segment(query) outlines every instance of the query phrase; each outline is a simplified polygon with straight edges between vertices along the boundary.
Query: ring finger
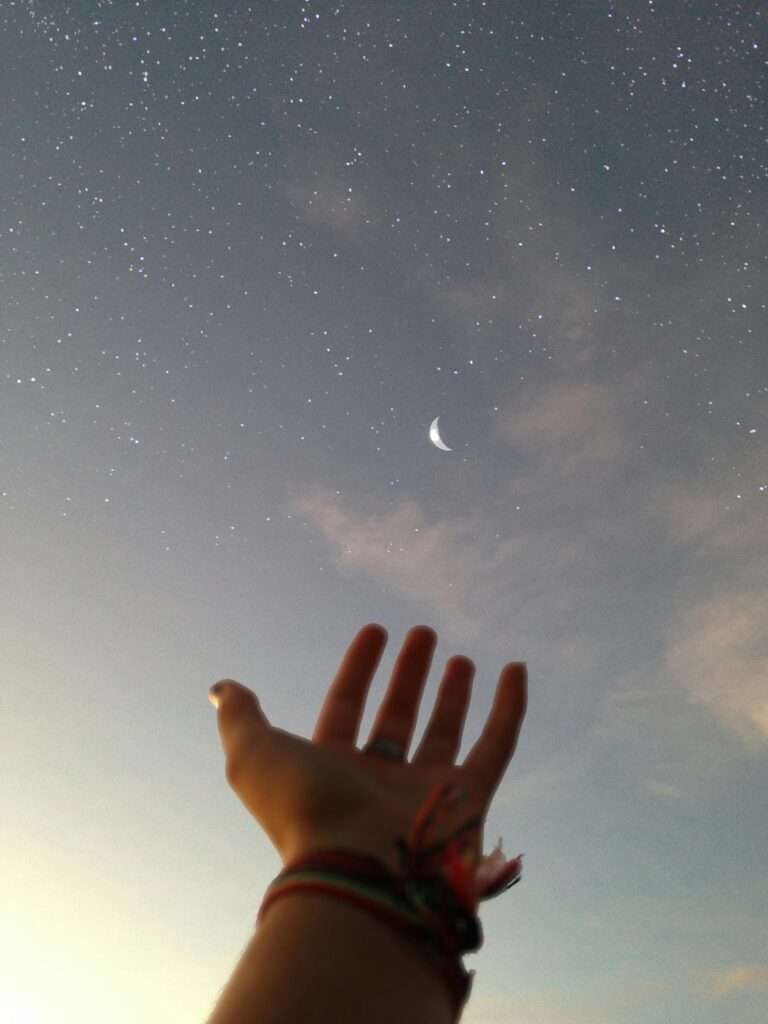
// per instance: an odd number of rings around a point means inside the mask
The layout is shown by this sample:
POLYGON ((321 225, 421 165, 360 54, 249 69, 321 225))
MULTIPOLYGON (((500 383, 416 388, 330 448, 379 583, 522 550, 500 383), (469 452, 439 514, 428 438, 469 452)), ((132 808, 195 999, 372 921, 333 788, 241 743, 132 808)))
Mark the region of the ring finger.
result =
POLYGON ((418 749, 412 759, 412 763, 418 765, 454 763, 459 750, 471 693, 475 667, 471 659, 464 656, 454 656, 447 662, 434 708, 418 749))

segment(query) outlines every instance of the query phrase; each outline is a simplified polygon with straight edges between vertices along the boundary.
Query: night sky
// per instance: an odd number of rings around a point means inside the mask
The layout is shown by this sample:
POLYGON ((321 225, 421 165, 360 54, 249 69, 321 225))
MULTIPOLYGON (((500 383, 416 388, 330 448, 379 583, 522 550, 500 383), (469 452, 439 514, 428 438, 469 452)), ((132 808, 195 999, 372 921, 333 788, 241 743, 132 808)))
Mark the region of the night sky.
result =
POLYGON ((11 1024, 186 1024, 206 1018, 250 936, 265 887, 283 866, 270 842, 228 786, 208 685, 229 676, 253 688, 273 725, 309 738, 328 685, 351 638, 368 621, 390 633, 359 735, 364 744, 406 630, 427 623, 440 637, 412 748, 416 748, 448 656, 465 653, 477 666, 460 761, 480 734, 504 662, 527 660, 530 704, 516 756, 489 812, 485 848, 525 854, 522 883, 480 908, 486 944, 464 964, 477 972, 465 1024, 763 1024, 768 1006, 768 765, 768 258, 768 13, 761 3, 678 0, 383 0, 243 3, 8 0, 0 4, 0 625, 4 662, 1 728, 0 1017, 11 1024), (445 451, 429 439, 436 417, 445 451))

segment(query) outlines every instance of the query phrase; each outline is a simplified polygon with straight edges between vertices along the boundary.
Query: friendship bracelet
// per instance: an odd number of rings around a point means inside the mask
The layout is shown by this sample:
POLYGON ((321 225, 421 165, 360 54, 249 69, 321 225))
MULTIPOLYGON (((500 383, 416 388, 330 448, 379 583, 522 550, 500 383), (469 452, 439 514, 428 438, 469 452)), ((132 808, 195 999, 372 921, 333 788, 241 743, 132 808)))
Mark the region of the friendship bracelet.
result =
POLYGON ((371 871, 371 860, 377 868, 380 864, 371 858, 340 851, 321 851, 303 858, 281 873, 268 888, 257 918, 260 922, 268 907, 281 895, 289 891, 308 890, 338 892, 351 901, 362 905, 400 929, 437 946, 446 954, 459 954, 480 948, 483 940, 479 919, 462 911, 446 882, 436 876, 401 880, 392 878, 384 868, 380 875, 371 871))
POLYGON ((395 877, 384 863, 373 857, 347 850, 316 850, 289 864, 270 884, 256 919, 261 922, 268 908, 280 897, 294 891, 321 891, 353 903, 396 930, 416 940, 433 955, 433 961, 451 990, 457 1019, 470 993, 475 971, 467 973, 459 959, 462 953, 478 950, 483 944, 482 928, 476 913, 478 901, 493 898, 520 881, 522 854, 508 863, 501 853, 501 840, 491 856, 481 858, 480 866, 469 845, 462 845, 460 837, 481 827, 481 817, 468 820, 448 838, 423 850, 423 834, 438 814, 463 801, 466 794, 460 788, 449 784, 434 789, 418 814, 407 843, 401 836, 397 840, 405 875, 395 877), (428 870, 425 863, 437 853, 441 854, 438 872, 428 870))
POLYGON ((259 912, 259 921, 263 918, 264 913, 280 896, 299 891, 317 891, 326 893, 351 903, 368 912, 401 934, 405 934, 416 940, 426 940, 424 952, 432 952, 432 962, 448 985, 452 998, 457 1021, 470 994, 475 971, 467 973, 461 963, 441 955, 431 934, 420 925, 416 916, 400 909, 381 892, 373 889, 369 890, 350 879, 341 877, 331 878, 324 882, 312 880, 313 875, 309 872, 303 879, 287 879, 278 886, 272 886, 259 912))

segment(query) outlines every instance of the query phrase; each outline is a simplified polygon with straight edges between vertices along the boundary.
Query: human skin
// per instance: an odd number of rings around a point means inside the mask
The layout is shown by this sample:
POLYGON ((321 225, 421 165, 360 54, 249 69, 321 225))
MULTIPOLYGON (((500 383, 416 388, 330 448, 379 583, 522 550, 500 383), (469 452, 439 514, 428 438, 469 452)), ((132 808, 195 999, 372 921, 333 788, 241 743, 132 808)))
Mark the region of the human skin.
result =
MULTIPOLYGON (((357 749, 356 740, 367 694, 387 641, 387 630, 374 622, 363 627, 350 644, 324 701, 311 742, 270 725, 253 692, 231 679, 217 684, 218 723, 229 784, 271 839, 285 864, 319 849, 342 848, 378 857, 396 874, 401 870, 395 840, 408 834, 413 819, 435 787, 451 781, 470 795, 460 814, 462 821, 479 814, 483 819, 514 752, 527 705, 527 675, 524 663, 508 662, 501 671, 491 711, 479 738, 461 765, 456 764, 476 666, 463 655, 447 661, 432 715, 415 755, 408 761, 407 754, 438 636, 430 627, 417 626, 408 631, 368 741, 383 738, 401 744, 407 756, 399 762, 357 749)), ((452 1019, 448 988, 415 944, 366 912, 325 894, 296 892, 285 896, 270 907, 229 982, 209 1024, 355 1020, 364 1006, 366 1024, 395 1020, 441 1024, 452 1019)), ((482 827, 471 837, 474 857, 482 858, 482 827)))

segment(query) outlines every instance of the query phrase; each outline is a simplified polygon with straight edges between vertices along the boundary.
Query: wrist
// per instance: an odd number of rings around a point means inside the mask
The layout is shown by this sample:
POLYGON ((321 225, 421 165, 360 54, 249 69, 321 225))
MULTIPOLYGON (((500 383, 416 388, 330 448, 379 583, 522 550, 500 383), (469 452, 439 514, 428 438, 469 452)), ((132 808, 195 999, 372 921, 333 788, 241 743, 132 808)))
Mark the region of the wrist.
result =
POLYGON ((411 954, 429 965, 448 987, 455 1013, 459 1014, 470 993, 474 972, 467 974, 459 958, 463 951, 473 951, 483 943, 478 920, 456 913, 440 888, 418 886, 418 895, 412 891, 408 894, 389 878, 386 867, 372 858, 338 849, 307 856, 292 864, 274 880, 268 888, 258 913, 258 922, 270 913, 274 905, 288 896, 321 894, 333 900, 351 905, 395 932, 400 941, 409 947, 411 954))
MULTIPOLYGON (((365 992, 372 1005, 395 987, 400 988, 401 996, 397 999, 408 1005, 402 994, 407 992, 413 1004, 406 1014, 406 1020, 417 1007, 424 1007, 424 1020, 452 1020, 451 994, 441 972, 441 959, 427 943, 398 931, 360 906, 329 893, 299 891, 286 894, 270 908, 272 935, 289 934, 296 927, 316 935, 319 941, 314 950, 314 955, 326 947, 330 936, 334 936, 335 954, 343 957, 340 974, 357 990, 365 992)), ((266 915, 263 927, 270 921, 266 915)), ((423 1019, 416 1013, 413 1019, 423 1019)))
POLYGON ((245 1024, 256 1019, 262 1024, 286 1024, 300 1020, 305 1024, 365 1019, 366 1024, 389 1024, 393 1021, 417 1021, 421 1024, 453 1024, 456 1016, 450 989, 425 952, 414 943, 362 909, 325 893, 295 891, 275 901, 259 926, 208 1024, 245 1024))
POLYGON ((388 830, 356 827, 345 829, 335 827, 324 831, 314 831, 311 836, 305 836, 287 849, 282 851, 282 857, 284 868, 320 851, 339 850, 372 858, 383 865, 393 875, 398 876, 402 875, 403 867, 397 841, 400 835, 405 836, 407 831, 388 830))

